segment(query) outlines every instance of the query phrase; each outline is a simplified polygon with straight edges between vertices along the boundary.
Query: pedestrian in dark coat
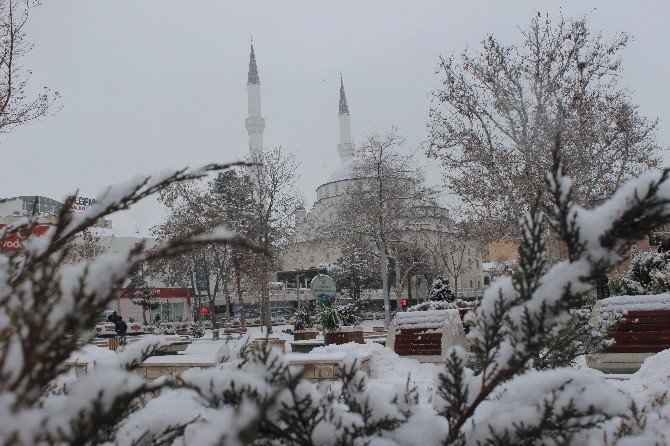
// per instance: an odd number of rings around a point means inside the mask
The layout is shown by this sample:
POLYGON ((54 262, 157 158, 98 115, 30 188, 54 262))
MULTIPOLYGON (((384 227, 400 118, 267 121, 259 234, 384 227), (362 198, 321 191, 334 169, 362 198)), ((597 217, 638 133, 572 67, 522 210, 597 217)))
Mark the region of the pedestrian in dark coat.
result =
POLYGON ((126 323, 121 316, 118 316, 118 317, 115 323, 115 330, 117 334, 117 335, 121 340, 121 344, 125 344, 126 333, 127 329, 127 325, 126 323))

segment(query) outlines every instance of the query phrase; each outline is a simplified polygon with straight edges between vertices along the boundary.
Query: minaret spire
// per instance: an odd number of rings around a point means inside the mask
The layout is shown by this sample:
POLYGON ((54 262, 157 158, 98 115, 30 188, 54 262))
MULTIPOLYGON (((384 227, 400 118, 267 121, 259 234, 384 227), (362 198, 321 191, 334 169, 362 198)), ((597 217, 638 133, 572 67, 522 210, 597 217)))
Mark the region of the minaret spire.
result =
POLYGON ((341 72, 340 74, 341 81, 340 86, 339 113, 340 144, 338 144, 338 151, 342 163, 346 162, 354 156, 354 148, 351 135, 351 131, 349 110, 343 83, 341 72))
POLYGON ((248 98, 248 117, 245 121, 245 125, 249 136, 249 146, 252 157, 256 158, 258 154, 263 148, 263 133, 265 126, 265 121, 261 114, 261 105, 260 82, 254 49, 252 40, 251 42, 247 88, 248 98))
POLYGON ((339 111, 339 115, 346 114, 348 115, 349 113, 348 105, 344 88, 342 74, 340 73, 341 82, 340 89, 339 111))
POLYGON ((253 44, 253 39, 252 37, 251 44, 250 59, 249 63, 248 80, 248 84, 253 84, 260 85, 260 80, 259 78, 257 65, 255 55, 253 44))

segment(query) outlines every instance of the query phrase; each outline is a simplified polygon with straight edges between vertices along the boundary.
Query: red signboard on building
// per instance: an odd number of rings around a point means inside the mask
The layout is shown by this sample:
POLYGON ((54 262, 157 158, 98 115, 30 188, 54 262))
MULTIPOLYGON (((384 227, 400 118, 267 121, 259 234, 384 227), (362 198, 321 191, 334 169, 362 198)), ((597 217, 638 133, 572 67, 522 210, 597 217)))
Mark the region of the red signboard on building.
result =
MULTIPOLYGON (((2 241, 2 245, 0 250, 7 251, 19 251, 28 237, 28 233, 24 231, 21 231, 6 235, 2 241)), ((31 228, 30 234, 34 236, 43 236, 51 226, 47 225, 38 225, 31 228)), ((8 225, 0 224, 0 231, 8 225)))

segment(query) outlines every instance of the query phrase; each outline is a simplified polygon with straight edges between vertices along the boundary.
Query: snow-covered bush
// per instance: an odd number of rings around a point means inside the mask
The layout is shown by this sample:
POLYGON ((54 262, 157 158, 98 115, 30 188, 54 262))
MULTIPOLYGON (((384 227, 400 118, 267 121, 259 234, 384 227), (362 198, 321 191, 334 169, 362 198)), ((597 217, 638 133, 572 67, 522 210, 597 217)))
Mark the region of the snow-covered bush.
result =
POLYGON ((155 332, 156 334, 165 335, 176 335, 176 331, 174 327, 171 323, 162 323, 155 326, 155 332))
POLYGON ((200 323, 193 321, 189 326, 189 335, 194 338, 200 338, 204 336, 204 330, 200 323))
POLYGON ((294 330, 301 331, 310 329, 314 329, 316 321, 315 322, 316 313, 315 306, 308 302, 306 303, 302 303, 298 309, 295 315, 294 330))
POLYGON ((322 326, 326 332, 331 332, 336 331, 343 326, 354 326, 360 324, 361 319, 360 314, 360 300, 355 299, 351 302, 341 306, 338 304, 337 299, 332 299, 325 302, 321 305, 318 316, 322 326))
POLYGON ((666 252, 655 253, 653 252, 635 253, 632 257, 627 275, 620 275, 612 277, 609 284, 612 295, 631 295, 654 294, 666 293, 670 291, 670 253, 666 252))
POLYGON ((476 306, 477 302, 475 301, 467 301, 456 297, 456 296, 448 280, 444 276, 438 275, 434 280, 429 295, 429 301, 420 303, 412 306, 407 309, 407 311, 446 310, 444 309, 472 308, 476 306))
POLYGON ((441 275, 438 275, 434 280, 431 287, 429 294, 429 299, 432 301, 438 301, 453 302, 455 299, 455 295, 453 290, 450 284, 448 279, 441 275))

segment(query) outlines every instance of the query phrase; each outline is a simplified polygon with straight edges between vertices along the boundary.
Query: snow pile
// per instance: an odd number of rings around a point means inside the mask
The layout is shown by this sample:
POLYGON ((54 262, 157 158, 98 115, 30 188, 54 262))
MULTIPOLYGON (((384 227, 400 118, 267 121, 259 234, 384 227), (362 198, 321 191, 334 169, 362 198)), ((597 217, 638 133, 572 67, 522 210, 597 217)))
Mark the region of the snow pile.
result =
POLYGON ((435 390, 437 376, 439 369, 439 365, 428 363, 421 363, 417 360, 399 356, 392 350, 377 343, 371 342, 364 344, 350 343, 338 345, 330 345, 313 349, 307 356, 334 353, 345 352, 354 357, 358 357, 369 354, 371 356, 370 363, 370 386, 391 389, 400 386, 404 387, 409 381, 410 385, 416 386, 422 401, 430 401, 435 390))
POLYGON ((396 323, 398 329, 433 329, 442 330, 444 327, 449 313, 455 313, 455 316, 459 318, 458 310, 452 309, 450 310, 430 310, 422 311, 402 312, 396 313, 396 323))
POLYGON ((407 312, 437 310, 458 309, 459 307, 456 303, 452 302, 442 301, 426 301, 428 302, 423 302, 408 308, 407 307, 407 312))
POLYGON ((603 312, 617 311, 659 311, 670 310, 670 293, 664 293, 666 294, 646 295, 618 296, 609 297, 598 302, 603 312))

